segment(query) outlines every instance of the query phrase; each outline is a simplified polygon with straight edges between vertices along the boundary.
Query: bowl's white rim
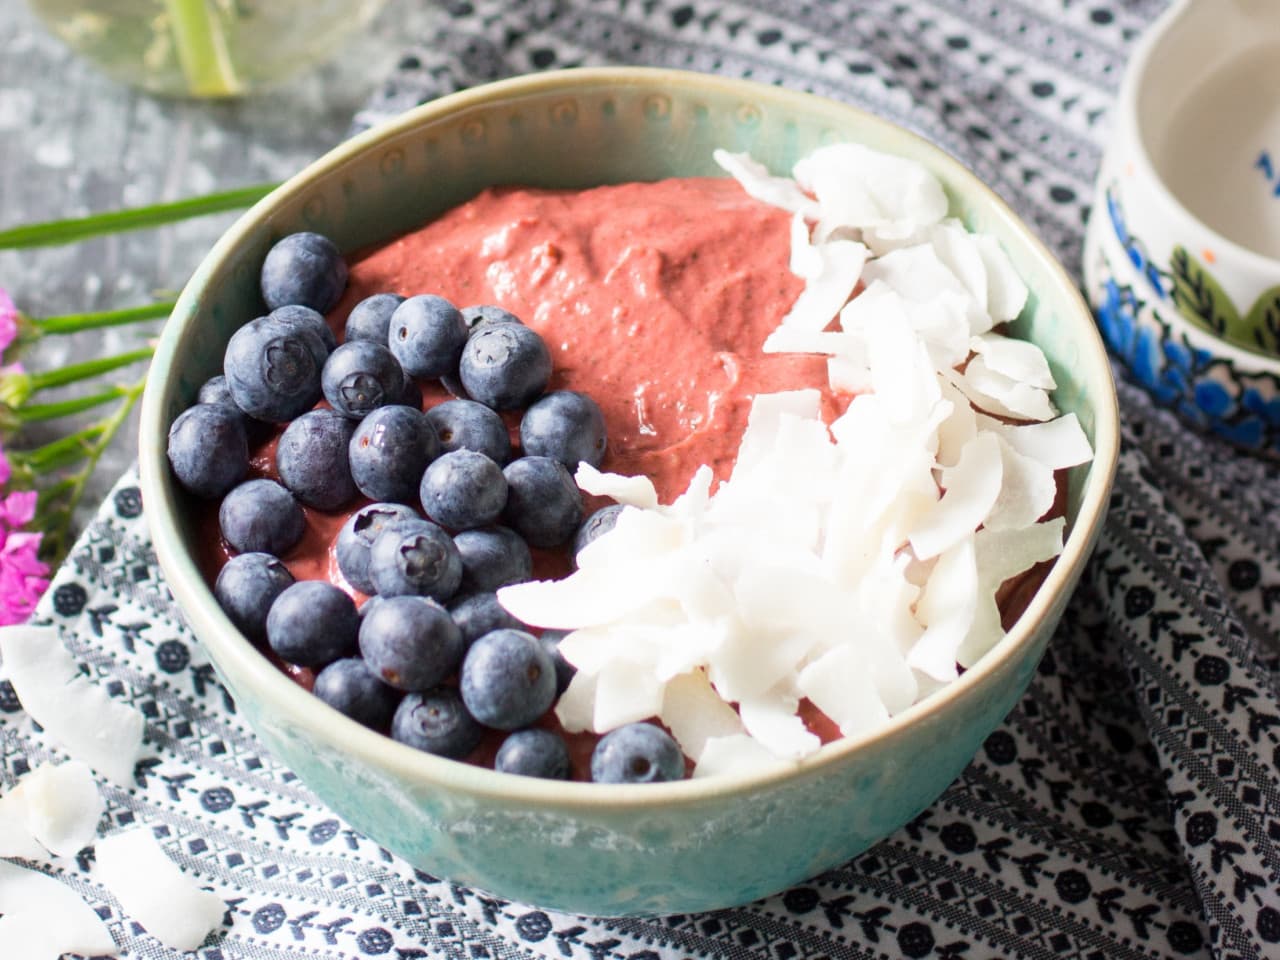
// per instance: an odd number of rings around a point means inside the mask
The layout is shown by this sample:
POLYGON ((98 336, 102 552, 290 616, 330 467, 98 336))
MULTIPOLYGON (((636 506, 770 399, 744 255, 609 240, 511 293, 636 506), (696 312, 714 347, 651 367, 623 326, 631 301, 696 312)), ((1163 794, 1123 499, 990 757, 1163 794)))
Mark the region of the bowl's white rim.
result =
MULTIPOLYGON (((310 178, 333 171, 359 152, 411 130, 425 120, 500 98, 604 84, 667 88, 695 85, 742 97, 813 100, 909 141, 935 156, 962 193, 981 196, 1006 229, 1019 235, 1048 270, 1064 305, 1090 320, 1079 343, 1082 362, 1104 371, 1110 395, 1098 397, 1094 458, 1078 514, 1059 557, 1012 630, 957 680, 899 714, 873 733, 834 741, 795 764, 746 775, 728 775, 656 784, 622 785, 551 781, 515 776, 423 753, 367 728, 329 708, 274 667, 234 627, 222 611, 192 557, 179 547, 173 521, 178 512, 160 440, 168 434, 160 379, 149 380, 140 417, 140 470, 145 507, 158 559, 179 605, 191 619, 206 622, 209 639, 200 638, 256 698, 309 728, 314 738, 402 779, 482 798, 566 812, 658 810, 761 789, 785 780, 796 781, 820 774, 829 766, 872 743, 898 736, 912 725, 936 715, 1004 668, 1049 610, 1056 596, 1076 582, 1101 528, 1119 456, 1119 411, 1105 348, 1078 287, 1046 247, 995 192, 943 150, 906 129, 860 109, 825 98, 751 82, 683 71, 638 66, 555 71, 495 82, 442 97, 358 135, 318 159, 243 214, 216 243, 182 293, 172 315, 180 320, 196 312, 198 296, 194 284, 286 199, 305 191, 310 178), (156 535, 163 520, 170 527, 165 535, 156 535)), ((172 365, 180 334, 176 325, 167 325, 158 342, 152 366, 172 365)))

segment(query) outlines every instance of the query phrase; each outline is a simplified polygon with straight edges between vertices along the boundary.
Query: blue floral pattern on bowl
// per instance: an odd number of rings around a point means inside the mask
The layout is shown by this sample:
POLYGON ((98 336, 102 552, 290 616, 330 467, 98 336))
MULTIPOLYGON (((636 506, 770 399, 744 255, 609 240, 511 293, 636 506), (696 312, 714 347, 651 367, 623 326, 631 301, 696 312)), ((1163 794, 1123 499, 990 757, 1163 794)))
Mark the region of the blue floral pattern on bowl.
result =
POLYGON ((1189 333, 1180 310, 1163 316, 1159 304, 1170 298, 1156 283, 1141 284, 1140 277, 1151 278, 1139 244, 1125 243, 1122 215, 1109 190, 1106 198, 1111 223, 1128 259, 1115 266, 1094 229, 1086 246, 1087 295, 1108 348, 1161 404, 1173 409, 1192 426, 1215 434, 1251 451, 1280 456, 1280 365, 1276 372, 1243 370, 1230 356, 1196 342, 1202 338, 1189 333), (1141 273, 1135 277, 1129 270, 1130 265, 1141 273))
POLYGON ((1167 267, 1153 262, 1144 243, 1130 232, 1116 184, 1113 180, 1104 189, 1105 204, 1113 233, 1134 268, 1147 282, 1158 299, 1171 305, 1183 319, 1205 331, 1243 349, 1271 357, 1280 356, 1280 284, 1261 293, 1247 310, 1241 310, 1223 288, 1204 263, 1182 245, 1174 245, 1167 267))

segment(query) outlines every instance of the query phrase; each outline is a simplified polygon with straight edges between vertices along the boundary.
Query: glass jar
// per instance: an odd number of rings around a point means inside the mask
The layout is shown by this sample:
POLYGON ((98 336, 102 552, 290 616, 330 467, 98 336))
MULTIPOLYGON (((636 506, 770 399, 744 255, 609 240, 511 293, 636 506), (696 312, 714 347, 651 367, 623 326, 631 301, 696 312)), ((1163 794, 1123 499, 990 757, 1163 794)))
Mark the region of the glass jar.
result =
POLYGON ((364 26, 383 4, 384 0, 30 0, 32 8, 53 33, 112 77, 159 95, 200 97, 234 97, 256 90, 323 61, 346 35, 364 26))

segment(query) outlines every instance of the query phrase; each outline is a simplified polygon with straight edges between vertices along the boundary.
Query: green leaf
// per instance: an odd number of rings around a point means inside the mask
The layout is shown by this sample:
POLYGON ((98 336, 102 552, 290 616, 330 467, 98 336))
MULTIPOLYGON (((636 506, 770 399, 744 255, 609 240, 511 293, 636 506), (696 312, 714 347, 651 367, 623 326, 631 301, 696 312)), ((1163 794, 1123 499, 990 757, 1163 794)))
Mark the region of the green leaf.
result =
POLYGON ((1240 345, 1257 349, 1248 328, 1243 322, 1235 305, 1206 268, 1182 246, 1175 246, 1170 259, 1173 282, 1172 296, 1176 307, 1187 320, 1199 327, 1240 345))
POLYGON ((79 218, 24 225, 0 232, 0 249, 7 249, 71 243, 98 235, 148 228, 209 214, 247 208, 275 189, 275 183, 234 189, 223 192, 140 208, 114 211, 79 218))
POLYGON ((1252 332, 1252 336, 1257 347, 1271 354, 1280 354, 1280 286, 1275 286, 1262 293, 1253 304, 1245 318, 1245 324, 1252 332))

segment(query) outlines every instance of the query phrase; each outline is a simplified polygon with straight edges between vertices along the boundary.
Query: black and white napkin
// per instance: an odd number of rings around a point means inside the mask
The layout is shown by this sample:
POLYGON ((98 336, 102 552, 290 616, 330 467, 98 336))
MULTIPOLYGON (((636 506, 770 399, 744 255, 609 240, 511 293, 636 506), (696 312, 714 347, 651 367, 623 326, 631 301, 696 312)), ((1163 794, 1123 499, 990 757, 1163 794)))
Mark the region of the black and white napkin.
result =
MULTIPOLYGON (((195 955, 204 960, 391 957, 548 958, 563 960, 982 958, 1278 958, 1280 946, 1280 470, 1190 432, 1119 374, 1125 447, 1102 541, 1027 694, 940 801, 886 841, 841 867, 762 902, 709 914, 616 922, 552 913, 482 895, 415 871, 342 823, 267 753, 244 726, 175 607, 156 567, 134 474, 123 478, 79 543, 38 610, 96 679, 144 712, 157 758, 141 766, 132 791, 110 790, 107 827, 149 824, 175 860, 228 902, 227 925, 195 955)), ((803 89, 859 104, 916 129, 956 155, 1004 196, 1078 275, 1083 222, 1117 84, 1134 39, 1166 5, 1162 0, 602 0, 448 0, 442 33, 406 50, 392 77, 358 118, 366 125, 441 93, 510 74, 571 65, 631 63, 714 71, 803 89)), ((0 683, 0 775, 4 788, 52 752, 4 683, 0 683)), ((78 858, 52 868, 98 906, 129 958, 178 958, 124 919, 78 858)))

